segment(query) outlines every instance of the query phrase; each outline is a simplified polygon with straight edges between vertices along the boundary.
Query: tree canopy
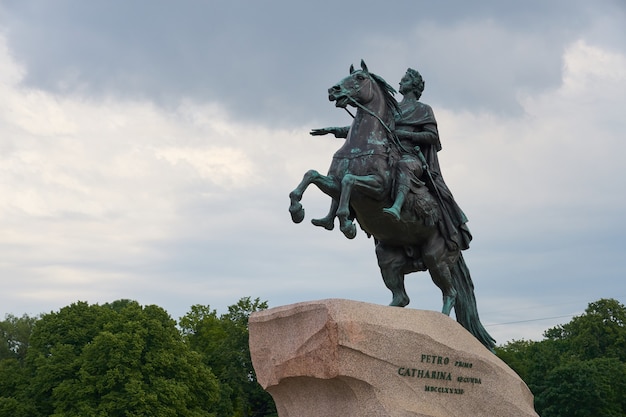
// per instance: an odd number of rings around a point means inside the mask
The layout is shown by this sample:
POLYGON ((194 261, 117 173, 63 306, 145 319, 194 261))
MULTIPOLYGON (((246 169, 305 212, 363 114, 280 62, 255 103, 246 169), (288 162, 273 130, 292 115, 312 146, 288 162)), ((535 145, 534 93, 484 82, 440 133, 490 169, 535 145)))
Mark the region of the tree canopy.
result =
POLYGON ((527 384, 535 396, 536 411, 543 417, 580 417, 593 416, 622 417, 626 416, 626 308, 615 299, 601 299, 589 304, 584 314, 574 317, 569 323, 546 330, 542 341, 516 340, 496 349, 498 356, 514 369, 527 384))
POLYGON ((21 362, 15 358, 0 362, 0 380, 4 381, 0 399, 0 415, 13 416, 144 416, 148 415, 205 417, 216 416, 215 411, 219 398, 218 382, 210 368, 204 364, 199 353, 192 351, 182 338, 175 323, 164 310, 156 306, 142 307, 135 301, 122 300, 100 306, 79 302, 42 316, 35 323, 25 357, 21 362))
POLYGON ((235 305, 227 307, 229 312, 218 317, 216 312, 208 306, 195 305, 191 307, 191 311, 180 319, 180 326, 185 339, 192 349, 202 354, 204 361, 215 373, 219 380, 222 391, 222 400, 218 415, 242 417, 256 417, 271 416, 276 414, 274 403, 269 394, 263 390, 257 382, 250 355, 248 340, 248 317, 254 312, 267 308, 267 302, 262 302, 257 298, 253 300, 249 297, 240 299, 235 305))

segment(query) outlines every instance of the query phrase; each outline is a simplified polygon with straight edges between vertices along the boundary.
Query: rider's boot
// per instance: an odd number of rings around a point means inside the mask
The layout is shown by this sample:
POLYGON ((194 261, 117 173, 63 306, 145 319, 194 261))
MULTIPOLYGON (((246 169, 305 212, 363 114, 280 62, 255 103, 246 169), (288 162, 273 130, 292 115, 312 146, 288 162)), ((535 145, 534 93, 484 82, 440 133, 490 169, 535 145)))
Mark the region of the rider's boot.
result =
POLYGON ((399 186, 397 194, 394 203, 391 207, 381 210, 386 214, 391 215, 395 220, 400 221, 401 217, 400 216, 402 208, 404 204, 405 199, 408 192, 408 186, 399 186))

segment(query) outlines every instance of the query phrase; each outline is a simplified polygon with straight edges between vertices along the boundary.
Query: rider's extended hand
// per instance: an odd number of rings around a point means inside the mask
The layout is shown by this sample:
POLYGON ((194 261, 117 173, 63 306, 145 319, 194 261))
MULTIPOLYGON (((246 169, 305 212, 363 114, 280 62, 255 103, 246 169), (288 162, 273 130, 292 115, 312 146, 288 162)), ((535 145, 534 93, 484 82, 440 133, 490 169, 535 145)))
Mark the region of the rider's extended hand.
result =
POLYGON ((329 130, 332 128, 320 128, 316 129, 312 129, 310 133, 311 135, 316 136, 327 135, 325 134, 333 133, 329 130))

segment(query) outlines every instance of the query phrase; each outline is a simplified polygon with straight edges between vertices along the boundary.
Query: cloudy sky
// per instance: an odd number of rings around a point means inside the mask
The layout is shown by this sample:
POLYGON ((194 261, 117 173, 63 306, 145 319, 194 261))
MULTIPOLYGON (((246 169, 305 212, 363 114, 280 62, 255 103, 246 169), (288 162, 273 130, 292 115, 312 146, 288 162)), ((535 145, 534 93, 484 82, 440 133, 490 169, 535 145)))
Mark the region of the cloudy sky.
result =
MULTIPOLYGON (((626 303, 626 163, 626 6, 623 0, 532 0, 523 2, 409 1, 164 1, 0 0, 0 316, 47 313, 79 300, 98 303, 127 298, 162 306, 176 319, 196 304, 207 304, 221 312, 243 296, 259 297, 274 306, 325 298, 345 298, 387 305, 391 298, 380 277, 371 241, 362 233, 350 242, 337 230, 330 232, 312 226, 307 220, 325 214, 330 199, 312 187, 304 197, 307 221, 295 226, 288 215, 288 194, 307 169, 326 170, 340 139, 309 136, 310 128, 347 125, 351 117, 328 102, 325 90, 347 74, 349 66, 365 59, 370 69, 395 86, 408 66, 420 70, 427 83, 422 100, 434 107, 444 149, 439 153, 444 178, 469 218, 474 240, 465 257, 475 283, 481 319, 499 343, 521 338, 540 339, 544 330, 583 312, 589 302, 611 297, 626 303)), ((440 293, 425 272, 406 277, 412 308, 440 310, 440 293)))

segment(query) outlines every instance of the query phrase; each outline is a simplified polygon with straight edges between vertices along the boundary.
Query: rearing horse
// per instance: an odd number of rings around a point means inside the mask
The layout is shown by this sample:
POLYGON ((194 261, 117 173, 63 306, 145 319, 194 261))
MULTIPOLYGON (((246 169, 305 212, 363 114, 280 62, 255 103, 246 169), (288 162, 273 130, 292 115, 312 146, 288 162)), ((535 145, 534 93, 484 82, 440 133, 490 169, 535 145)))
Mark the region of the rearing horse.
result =
POLYGON ((394 89, 380 77, 369 72, 363 60, 359 71, 350 66, 350 75, 328 90, 329 98, 337 107, 345 108, 349 105, 358 109, 348 132, 345 143, 334 155, 327 176, 312 169, 305 173, 302 181, 290 194, 291 204, 289 210, 295 224, 304 220, 304 210, 300 202, 307 187, 312 183, 332 198, 329 212, 324 218, 311 220, 314 224, 332 231, 336 217, 343 235, 351 239, 356 235, 355 219, 367 234, 374 237, 378 262, 384 283, 392 292, 391 306, 403 307, 409 304, 403 277, 408 273, 428 270, 434 283, 441 289, 443 296, 442 313, 448 315, 454 307, 458 322, 475 336, 489 349, 493 349, 495 342, 481 324, 478 316, 472 281, 460 251, 450 249, 440 229, 442 220, 441 207, 425 185, 408 195, 399 222, 382 211, 393 203, 392 188, 393 164, 406 152, 393 133, 394 127, 394 115, 398 110, 394 89))

